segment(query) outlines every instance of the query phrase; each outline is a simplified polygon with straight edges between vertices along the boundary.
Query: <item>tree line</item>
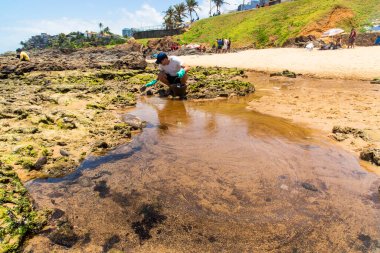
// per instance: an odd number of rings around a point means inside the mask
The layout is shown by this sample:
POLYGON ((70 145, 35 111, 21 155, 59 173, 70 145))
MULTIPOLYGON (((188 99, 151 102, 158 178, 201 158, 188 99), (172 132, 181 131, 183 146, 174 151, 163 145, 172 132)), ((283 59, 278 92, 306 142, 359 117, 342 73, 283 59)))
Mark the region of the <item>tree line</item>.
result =
MULTIPOLYGON (((174 29, 178 28, 183 27, 185 18, 189 17, 192 23, 195 19, 193 19, 193 14, 195 14, 198 21, 199 17, 197 10, 200 10, 199 3, 195 0, 184 0, 186 1, 169 7, 164 13, 164 21, 163 23, 166 29, 174 29)), ((227 2, 223 0, 211 0, 210 3, 210 7, 209 16, 212 16, 212 12, 212 8, 216 7, 216 11, 213 15, 220 15, 221 13, 220 11, 223 4, 226 4, 227 2), (212 2, 215 6, 211 6, 212 2)))

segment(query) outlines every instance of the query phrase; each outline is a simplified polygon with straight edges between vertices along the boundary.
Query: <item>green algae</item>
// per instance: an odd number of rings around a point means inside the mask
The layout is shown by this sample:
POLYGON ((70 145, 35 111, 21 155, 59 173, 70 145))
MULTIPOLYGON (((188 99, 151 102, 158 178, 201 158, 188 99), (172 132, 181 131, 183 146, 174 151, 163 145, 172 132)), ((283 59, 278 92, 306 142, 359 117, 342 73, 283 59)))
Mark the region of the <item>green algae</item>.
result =
POLYGON ((107 106, 103 104, 97 103, 90 103, 86 105, 86 108, 89 109, 103 110, 107 110, 106 109, 107 106))
POLYGON ((15 252, 20 247, 23 240, 28 234, 32 234, 37 232, 46 224, 47 218, 47 212, 36 211, 32 205, 26 189, 22 184, 17 175, 12 169, 12 167, 1 162, 0 163, 0 239, 0 252, 15 252))
POLYGON ((122 94, 119 94, 112 98, 111 99, 110 103, 121 106, 132 106, 136 105, 136 98, 134 94, 130 92, 122 94))
POLYGON ((71 130, 77 128, 76 124, 74 122, 65 120, 65 118, 61 118, 56 121, 56 123, 57 127, 61 129, 67 130, 71 130))
POLYGON ((234 69, 222 68, 216 68, 194 67, 189 72, 189 76, 190 80, 187 89, 189 98, 206 98, 223 97, 227 97, 232 94, 243 96, 248 94, 254 92, 254 88, 252 84, 248 82, 242 81, 241 79, 246 77, 244 69, 232 68, 234 69))

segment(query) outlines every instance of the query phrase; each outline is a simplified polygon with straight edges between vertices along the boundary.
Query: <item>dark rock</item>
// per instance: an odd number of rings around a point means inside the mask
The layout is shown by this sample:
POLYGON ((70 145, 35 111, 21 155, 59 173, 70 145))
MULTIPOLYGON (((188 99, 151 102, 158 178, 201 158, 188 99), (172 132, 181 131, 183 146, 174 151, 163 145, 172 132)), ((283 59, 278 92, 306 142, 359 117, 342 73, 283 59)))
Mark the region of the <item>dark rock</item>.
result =
POLYGON ((108 238, 106 242, 103 246, 103 252, 108 252, 111 248, 112 250, 113 246, 121 241, 120 237, 117 235, 113 235, 112 237, 108 238))
POLYGON ((151 90, 147 90, 146 93, 147 96, 152 96, 153 95, 153 91, 151 90))
POLYGON ((55 209, 52 214, 51 217, 51 219, 56 220, 60 219, 65 213, 65 212, 59 209, 55 209))
POLYGON ((58 140, 57 145, 62 146, 66 146, 67 144, 67 143, 60 141, 59 142, 58 140))
POLYGON ((73 229, 73 227, 69 222, 65 222, 62 224, 47 237, 53 242, 53 243, 70 248, 76 244, 79 238, 78 237, 75 233, 73 229))
POLYGON ((61 155, 66 157, 70 156, 70 153, 68 151, 61 149, 60 148, 60 153, 61 155))
POLYGON ((99 196, 100 198, 104 198, 108 196, 110 191, 110 189, 107 185, 107 182, 103 180, 99 182, 98 182, 94 188, 94 192, 95 191, 99 192, 99 196))
POLYGON ((317 192, 318 190, 314 185, 306 182, 304 182, 303 184, 302 182, 302 187, 308 190, 312 191, 317 192))
POLYGON ((210 236, 208 239, 209 242, 212 243, 216 242, 217 241, 215 237, 214 236, 210 236))
POLYGON ((98 141, 100 142, 95 143, 95 147, 99 148, 104 149, 108 148, 109 146, 106 142, 102 141, 98 141))
POLYGON ((132 223, 132 228, 134 231, 139 237, 140 241, 148 240, 152 237, 150 234, 150 230, 157 226, 163 222, 167 219, 167 217, 159 212, 158 207, 150 204, 146 204, 141 207, 140 208, 139 215, 143 217, 142 221, 137 221, 132 223))
POLYGON ((89 244, 91 241, 91 235, 90 233, 86 233, 83 237, 83 239, 81 243, 83 245, 89 244))
POLYGON ((34 169, 36 170, 40 170, 47 162, 48 161, 46 156, 42 156, 44 157, 40 157, 36 162, 34 165, 34 169))
POLYGON ((373 79, 371 82, 371 84, 380 84, 380 78, 375 78, 377 79, 373 79))
POLYGON ((378 240, 375 240, 371 238, 372 237, 366 234, 360 233, 357 238, 362 242, 362 245, 358 247, 361 252, 375 252, 376 250, 376 248, 380 248, 380 245, 378 240))
POLYGON ((380 166, 380 149, 372 148, 371 148, 363 150, 360 154, 360 157, 361 159, 372 163, 378 166, 380 166))

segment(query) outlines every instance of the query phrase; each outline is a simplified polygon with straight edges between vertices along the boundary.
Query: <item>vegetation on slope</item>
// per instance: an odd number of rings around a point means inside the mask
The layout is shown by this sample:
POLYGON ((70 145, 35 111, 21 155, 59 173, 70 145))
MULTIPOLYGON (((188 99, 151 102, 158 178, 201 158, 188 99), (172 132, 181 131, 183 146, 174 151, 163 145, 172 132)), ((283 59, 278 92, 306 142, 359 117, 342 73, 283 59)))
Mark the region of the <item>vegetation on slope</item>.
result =
POLYGON ((245 47, 254 46, 260 48, 271 46, 281 46, 290 38, 297 37, 310 27, 318 27, 318 24, 324 28, 342 27, 348 31, 352 27, 356 27, 360 29, 369 24, 370 20, 380 13, 380 2, 377 0, 339 0, 335 1, 327 0, 297 0, 259 9, 213 17, 196 22, 189 31, 180 36, 182 43, 190 43, 192 42, 213 44, 217 38, 231 38, 234 47, 245 47))

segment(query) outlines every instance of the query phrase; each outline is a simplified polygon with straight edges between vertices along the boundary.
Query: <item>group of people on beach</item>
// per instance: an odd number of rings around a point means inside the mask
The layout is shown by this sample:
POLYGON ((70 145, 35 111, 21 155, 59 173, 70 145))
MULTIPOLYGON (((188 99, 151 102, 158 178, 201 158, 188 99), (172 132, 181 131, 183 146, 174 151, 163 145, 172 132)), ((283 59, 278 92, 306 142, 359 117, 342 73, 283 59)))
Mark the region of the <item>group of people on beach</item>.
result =
MULTIPOLYGON (((335 42, 325 43, 321 45, 320 50, 333 50, 343 48, 343 41, 342 36, 339 36, 336 40, 335 42)), ((348 38, 347 44, 347 48, 354 48, 357 35, 355 28, 352 28, 352 29, 348 38)), ((308 46, 307 48, 309 49, 308 46)))
POLYGON ((231 39, 225 39, 221 38, 223 39, 216 39, 216 44, 213 45, 213 51, 217 53, 225 53, 230 52, 231 46, 231 39))

